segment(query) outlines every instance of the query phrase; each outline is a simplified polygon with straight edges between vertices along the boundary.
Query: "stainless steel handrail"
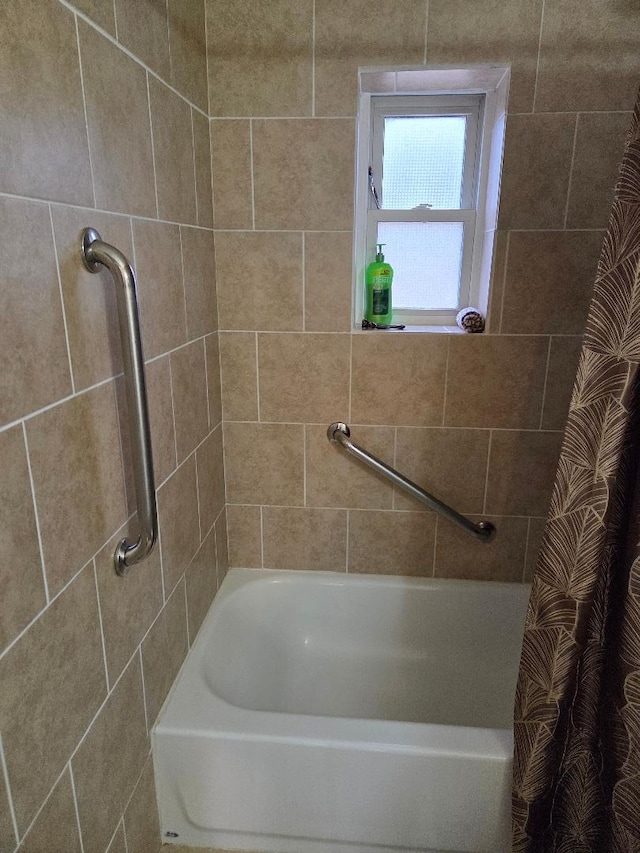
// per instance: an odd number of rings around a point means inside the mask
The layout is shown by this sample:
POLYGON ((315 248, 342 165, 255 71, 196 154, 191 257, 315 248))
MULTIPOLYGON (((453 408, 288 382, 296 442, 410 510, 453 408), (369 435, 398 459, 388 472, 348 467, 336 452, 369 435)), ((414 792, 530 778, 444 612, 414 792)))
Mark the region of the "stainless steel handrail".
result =
POLYGON ((392 468, 350 440, 350 431, 349 426, 341 422, 335 422, 328 427, 327 436, 330 442, 338 444, 362 462, 370 467, 431 509, 442 515, 477 539, 485 543, 493 540, 496 535, 496 528, 490 521, 473 522, 433 496, 392 468))
POLYGON ((114 555, 115 569, 118 575, 125 575, 131 567, 142 560, 151 552, 157 539, 158 525, 150 430, 135 275, 126 257, 116 248, 102 241, 99 233, 94 228, 85 228, 81 236, 81 255, 84 266, 93 273, 99 272, 101 264, 108 268, 114 278, 122 349, 136 503, 140 533, 135 542, 125 538, 118 543, 114 555))

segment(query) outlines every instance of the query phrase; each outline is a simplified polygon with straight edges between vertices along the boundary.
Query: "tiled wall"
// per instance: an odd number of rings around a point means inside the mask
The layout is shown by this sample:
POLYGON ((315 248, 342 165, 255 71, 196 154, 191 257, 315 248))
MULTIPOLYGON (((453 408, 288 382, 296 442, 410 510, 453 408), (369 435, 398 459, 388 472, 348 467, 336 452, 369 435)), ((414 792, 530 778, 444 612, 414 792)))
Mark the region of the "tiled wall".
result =
POLYGON ((0 489, 0 851, 28 853, 152 853, 160 846, 148 732, 226 569, 226 531, 207 94, 204 0, 78 0, 75 5, 57 0, 3 0, 0 9, 0 489), (93 225, 133 261, 138 273, 162 545, 123 580, 113 573, 113 547, 128 529, 135 533, 119 342, 112 280, 108 274, 90 275, 79 265, 79 229, 93 225))
POLYGON ((637 37, 640 13, 634 0, 475 0, 252 0, 207 0, 208 55, 217 274, 230 563, 234 565, 520 580, 532 570, 546 511, 588 304, 624 138, 640 77, 637 37), (354 140, 358 67, 431 63, 457 64, 494 61, 513 63, 503 183, 488 335, 350 333, 354 140), (350 422, 354 439, 467 514, 495 519, 500 535, 490 547, 473 542, 328 444, 325 427, 337 419, 350 422))

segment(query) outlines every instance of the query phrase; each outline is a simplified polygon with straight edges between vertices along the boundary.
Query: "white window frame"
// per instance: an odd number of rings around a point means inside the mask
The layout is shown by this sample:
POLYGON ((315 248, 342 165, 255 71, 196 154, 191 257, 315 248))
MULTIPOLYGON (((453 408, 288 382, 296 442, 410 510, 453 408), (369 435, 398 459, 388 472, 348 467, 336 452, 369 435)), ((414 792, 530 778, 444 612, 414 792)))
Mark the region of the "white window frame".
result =
POLYGON ((509 74, 508 66, 471 66, 464 69, 428 68, 423 66, 418 69, 361 69, 356 164, 355 232, 354 249, 354 328, 360 328, 364 316, 365 296, 364 280, 366 267, 375 257, 378 221, 403 221, 410 222, 447 221, 464 222, 459 306, 450 310, 393 310, 394 322, 403 323, 411 330, 435 330, 456 329, 455 318, 460 308, 472 305, 487 313, 491 262, 499 186, 509 74), (369 183, 369 167, 372 167, 374 185, 382 204, 384 117, 396 115, 464 115, 468 118, 461 205, 459 209, 389 210, 377 209, 369 183), (367 92, 367 78, 376 82, 367 92), (375 89, 382 80, 381 92, 375 89))

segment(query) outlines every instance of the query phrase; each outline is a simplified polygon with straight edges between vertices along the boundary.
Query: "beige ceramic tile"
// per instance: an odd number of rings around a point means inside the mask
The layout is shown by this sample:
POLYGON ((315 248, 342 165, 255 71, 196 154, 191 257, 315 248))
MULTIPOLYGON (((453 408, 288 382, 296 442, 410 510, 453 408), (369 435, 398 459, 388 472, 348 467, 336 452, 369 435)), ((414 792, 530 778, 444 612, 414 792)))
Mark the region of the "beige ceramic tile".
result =
POLYGON ((185 584, 181 581, 177 586, 142 644, 142 655, 148 725, 152 727, 188 651, 188 643, 186 618, 185 584))
MULTIPOLYGON (((430 429, 398 428, 397 435, 395 467, 401 472, 438 498, 463 513, 481 512, 483 507, 489 442, 489 432, 485 430, 474 430, 439 428, 430 429)), ((397 490, 394 505, 395 509, 424 510, 423 505, 397 490)))
POLYGON ((546 518, 529 518, 529 531, 523 580, 526 582, 531 582, 535 572, 537 561, 542 544, 546 522, 546 518))
POLYGON ((346 419, 349 406, 349 377, 350 337, 346 335, 324 334, 290 334, 258 334, 259 397, 260 418, 265 421, 330 423, 334 421, 346 419))
POLYGON ((228 544, 228 538, 226 516, 226 512, 223 511, 217 521, 215 526, 216 548, 216 562, 218 587, 222 582, 227 573, 229 567, 228 544))
POLYGON ((181 0, 168 0, 169 26, 169 38, 171 57, 171 82, 175 88, 204 111, 208 111, 207 86, 207 67, 205 25, 205 0, 194 0, 186 4, 181 0))
MULTIPOLYGON (((172 408, 170 365, 168 357, 164 357, 147 364, 145 368, 155 477, 157 485, 162 483, 176 467, 176 457, 174 427, 172 408)), ((120 398, 118 402, 120 408, 120 398)))
POLYGON ((185 343, 187 338, 181 263, 179 230, 177 226, 163 223, 135 220, 133 224, 134 241, 138 278, 142 332, 145 356, 151 358, 185 343))
POLYGON ((548 339, 540 337, 467 335, 451 337, 448 368, 445 422, 447 426, 494 428, 538 428, 540 418, 548 348, 548 339))
POLYGON ((215 428, 222 420, 222 401, 220 367, 219 337, 217 333, 206 337, 205 342, 206 355, 207 383, 209 406, 209 423, 211 429, 215 428))
POLYGON ((9 804, 7 791, 3 776, 0 774, 0 843, 8 850, 13 851, 16 845, 17 841, 14 830, 9 804))
MULTIPOLYGON (((347 507, 367 509, 392 509, 393 489, 389 482, 350 456, 337 445, 330 443, 327 436, 327 426, 323 425, 307 425, 305 429, 306 435, 306 501, 308 506, 347 507)), ((352 426, 352 439, 387 464, 393 465, 394 447, 394 429, 387 427, 352 426)))
POLYGON ((581 335, 584 330, 603 238, 603 231, 573 232, 518 232, 510 234, 501 329, 503 333, 534 334, 558 334, 581 335))
POLYGON ((212 530, 204 540, 186 573, 186 590, 189 638, 190 644, 194 641, 197 633, 208 611, 217 589, 216 552, 215 530, 212 530))
POLYGON ((347 544, 347 511, 339 509, 298 508, 280 507, 263 507, 264 566, 267 568, 336 571, 345 572, 347 544))
POLYGON ((147 216, 156 216, 156 202, 146 73, 137 63, 87 25, 79 21, 80 44, 93 177, 97 206, 104 209, 147 216))
POLYGON ((228 530, 229 560, 231 566, 247 568, 260 568, 262 564, 262 535, 261 508, 254 506, 228 505, 226 509, 228 530))
POLYGON ((0 482, 0 516, 2 520, 0 527, 0 599, 2 603, 2 619, 0 623, 0 650, 1 652, 42 608, 46 602, 37 530, 22 428, 18 426, 0 434, 0 458, 2 462, 2 478, 0 482))
POLYGON ((225 0, 206 0, 210 115, 216 116, 302 116, 311 114, 312 98, 312 0, 237 0, 231 5, 225 0))
POLYGON ((526 112, 532 109, 535 84, 539 36, 543 2, 539 0, 523 4, 500 0, 480 0, 470 4, 461 0, 430 0, 427 36, 427 59, 430 64, 465 65, 472 63, 510 63, 512 76, 509 97, 509 109, 514 112, 526 112))
POLYGON ((545 516, 548 509, 563 433, 503 430, 492 432, 489 471, 487 485, 486 508, 488 513, 545 516))
POLYGON ((136 0, 135 4, 127 0, 114 0, 117 24, 118 40, 129 50, 167 82, 170 77, 169 42, 167 12, 167 4, 161 0, 136 0))
POLYGON ((115 35, 115 12, 113 0, 75 0, 74 4, 78 10, 84 13, 100 26, 111 34, 115 35))
POLYGON ((201 339, 172 353, 170 357, 178 463, 182 462, 206 436, 208 431, 208 410, 205 361, 205 346, 201 339))
POLYGON ((225 470, 228 503, 253 504, 262 504, 298 506, 303 504, 304 454, 304 429, 302 425, 236 423, 226 422, 224 428, 225 470))
POLYGON ((574 161, 570 189, 567 223, 567 228, 606 228, 608 222, 626 138, 632 117, 628 112, 583 114, 579 115, 574 161))
POLYGON ((225 420, 234 420, 249 421, 258 419, 257 392, 257 370, 256 335, 252 332, 222 332, 220 336, 220 349, 223 411, 225 420))
POLYGON ((213 228, 212 184, 210 136, 209 129, 209 119, 192 108, 192 114, 194 141, 194 153, 196 188, 197 218, 198 224, 203 227, 213 228))
POLYGON ((350 330, 351 322, 351 310, 353 237, 351 233, 310 232, 304 235, 305 265, 305 330, 310 331, 344 332, 350 330))
POLYGON ((217 310, 214 243, 212 232, 196 228, 180 227, 183 264, 188 338, 192 339, 203 336, 217 330, 217 310))
POLYGON ((118 827, 106 852, 107 853, 127 853, 123 822, 121 822, 118 827))
POLYGON ((82 849, 79 834, 70 775, 67 768, 59 780, 33 825, 23 841, 20 849, 21 853, 52 853, 53 849, 73 853, 81 853, 82 849))
POLYGON ((330 115, 349 116, 357 113, 358 66, 414 65, 423 62, 426 24, 425 17, 426 4, 420 0, 378 0, 374 8, 365 0, 315 0, 315 114, 321 116, 330 115))
POLYGON ((159 515, 165 589, 165 595, 169 595, 198 549, 200 541, 195 461, 195 456, 190 456, 158 491, 158 511, 159 515))
POLYGON ((541 426, 543 429, 562 430, 566 423, 570 400, 582 346, 582 337, 555 337, 551 339, 551 344, 541 426))
POLYGON ((377 512, 352 510, 349 514, 349 538, 348 571, 358 573, 417 576, 431 576, 433 572, 433 562, 435 527, 435 518, 433 514, 406 512, 377 512))
POLYGON ((135 655, 81 744, 72 761, 84 853, 102 853, 112 837, 124 808, 142 769, 149 750, 145 719, 142 678, 139 655, 135 655))
POLYGON ((353 119, 305 119, 299 120, 257 120, 253 122, 253 146, 255 223, 258 229, 348 230, 352 228, 355 126, 353 119))
POLYGON ((114 551, 118 542, 125 536, 134 542, 140 532, 136 516, 130 522, 122 527, 96 556, 96 569, 104 638, 106 661, 110 684, 115 683, 133 653, 162 607, 162 577, 160 561, 160 549, 158 544, 150 555, 125 576, 121 577, 116 574, 114 566, 114 551))
POLYGON ((56 400, 72 392, 61 302, 55 262, 55 255, 48 210, 45 205, 14 199, 0 199, 0 231, 3 237, 0 247, 0 286, 2 290, 2 333, 0 337, 0 423, 7 423, 56 400))
POLYGON ((91 205, 93 201, 91 175, 74 17, 70 11, 58 3, 33 0, 5 0, 1 12, 0 75, 3 85, 0 101, 0 117, 2 128, 2 144, 0 148, 0 191, 53 199, 70 203, 91 205))
POLYGON ((224 464, 223 455, 222 424, 218 426, 199 447, 196 453, 196 461, 198 477, 198 492, 200 521, 202 536, 206 535, 211 529, 225 502, 224 464))
POLYGON ((638 29, 640 25, 640 14, 635 0, 622 0, 618 2, 595 0, 560 0, 546 6, 541 37, 538 81, 535 107, 536 111, 591 110, 631 110, 637 94, 640 65, 638 50, 638 29))
POLYGON ((441 425, 442 417, 448 336, 372 333, 365 333, 353 337, 352 369, 351 416, 354 423, 424 426, 441 425))
POLYGON ((215 227, 232 229, 239 228, 252 229, 253 213, 251 159, 250 122, 244 120, 211 120, 210 125, 215 227))
POLYGON ((546 115, 512 115, 508 117, 500 197, 499 225, 502 229, 515 228, 563 228, 569 183, 575 128, 576 116, 572 114, 546 115))
POLYGON ((49 592, 55 594, 123 522, 126 516, 123 477, 114 388, 111 383, 72 399, 39 415, 27 423, 28 442, 49 592))
POLYGON ((301 330, 303 326, 302 259, 302 235, 297 233, 248 233, 220 232, 215 235, 217 290, 220 328, 224 330, 268 330, 272 331, 301 330))
POLYGON ((97 274, 89 273, 82 263, 79 248, 80 234, 84 228, 91 227, 97 230, 104 241, 116 246, 133 265, 133 253, 130 220, 124 217, 64 206, 53 205, 52 210, 54 234, 62 288, 71 359, 76 391, 91 386, 122 371, 121 345, 116 304, 116 288, 112 274, 103 266, 97 274))
POLYGON ((125 827, 128 853, 156 853, 161 839, 152 760, 151 755, 148 759, 125 813, 125 827))
POLYGON ((3 735, 3 745, 19 831, 24 834, 106 695, 106 686, 95 583, 93 569, 89 565, 0 661, 0 725, 3 735))
MULTIPOLYGON (((527 537, 527 518, 502 518, 490 517, 497 529, 496 539, 489 543, 479 542, 443 519, 438 518, 435 566, 435 573, 437 577, 519 582, 522 577, 527 537)), ((474 516, 473 521, 479 521, 487 516, 474 516)))
POLYGON ((197 225, 193 136, 191 122, 191 111, 188 104, 167 87, 150 76, 149 85, 155 168, 156 172, 159 218, 197 225))

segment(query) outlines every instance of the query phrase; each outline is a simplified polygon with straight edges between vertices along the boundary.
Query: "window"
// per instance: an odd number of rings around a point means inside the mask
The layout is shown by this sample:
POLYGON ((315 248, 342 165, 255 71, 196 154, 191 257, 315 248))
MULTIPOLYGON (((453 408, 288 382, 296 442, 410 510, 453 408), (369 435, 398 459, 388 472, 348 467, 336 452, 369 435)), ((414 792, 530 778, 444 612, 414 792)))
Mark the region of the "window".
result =
MULTIPOLYGON (((364 307, 364 272, 376 253, 376 244, 383 242, 385 259, 394 269, 392 293, 394 321, 412 327, 455 326, 455 316, 461 308, 473 305, 486 312, 488 281, 482 282, 487 252, 492 253, 494 224, 487 215, 488 206, 496 209, 504 127, 504 108, 500 114, 502 134, 492 132, 496 119, 496 98, 486 91, 443 92, 411 94, 397 90, 403 71, 391 72, 396 93, 363 92, 360 103, 356 203, 356 326, 361 323, 364 307)), ((413 85, 418 74, 427 89, 432 69, 411 70, 413 85)), ((502 81, 509 69, 491 67, 493 82, 502 81)), ((436 70, 439 87, 445 70, 436 70)), ((464 81, 468 87, 470 73, 478 69, 469 69, 464 81)), ((378 80, 386 74, 376 73, 368 76, 378 80)), ((503 100, 506 108, 506 85, 503 100)))

